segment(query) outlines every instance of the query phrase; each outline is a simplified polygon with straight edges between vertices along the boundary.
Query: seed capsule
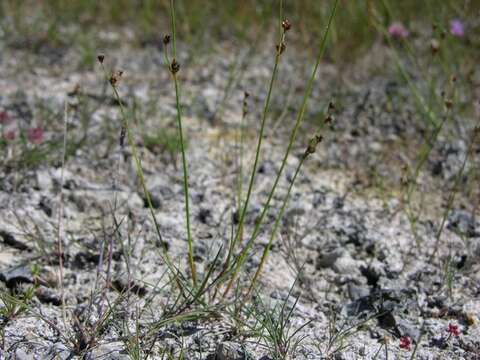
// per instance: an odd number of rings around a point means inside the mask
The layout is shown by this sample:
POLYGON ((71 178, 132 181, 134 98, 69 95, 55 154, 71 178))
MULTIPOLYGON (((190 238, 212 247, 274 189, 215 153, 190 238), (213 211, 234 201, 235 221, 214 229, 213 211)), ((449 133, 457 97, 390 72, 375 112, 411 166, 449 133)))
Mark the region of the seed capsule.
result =
POLYGON ((172 64, 171 62, 170 71, 173 73, 171 74, 176 74, 180 69, 180 64, 175 60, 177 59, 173 59, 172 64))
POLYGON ((287 19, 286 19, 282 21, 282 27, 284 31, 285 32, 289 31, 291 28, 291 24, 289 20, 287 19))

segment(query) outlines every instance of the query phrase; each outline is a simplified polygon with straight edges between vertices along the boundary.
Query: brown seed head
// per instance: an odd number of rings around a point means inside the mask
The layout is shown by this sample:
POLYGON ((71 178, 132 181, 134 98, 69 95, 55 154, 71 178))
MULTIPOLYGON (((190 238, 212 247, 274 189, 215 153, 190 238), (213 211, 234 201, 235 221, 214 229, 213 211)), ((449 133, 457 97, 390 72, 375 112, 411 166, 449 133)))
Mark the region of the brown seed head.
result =
POLYGON ((324 138, 320 135, 315 135, 309 142, 309 143, 306 150, 305 151, 304 156, 307 156, 316 152, 316 147, 323 139, 324 138))
POLYGON ((328 109, 329 113, 330 111, 334 111, 335 109, 335 105, 331 100, 329 103, 328 109))
POLYGON ((112 86, 115 87, 117 85, 121 78, 123 74, 123 71, 119 70, 111 75, 109 80, 112 86))
POLYGON ((177 59, 173 59, 171 64, 170 66, 170 70, 172 74, 177 74, 180 69, 180 64, 175 60, 177 59))
POLYGON ((453 101, 450 99, 446 99, 445 101, 445 105, 447 109, 451 109, 453 106, 453 101))
POLYGON ((168 45, 170 42, 171 37, 170 36, 168 33, 167 35, 165 35, 163 39, 163 43, 164 45, 168 45))
POLYGON ((291 24, 289 20, 287 19, 286 19, 282 21, 282 27, 284 31, 285 32, 289 31, 291 28, 291 24))
POLYGON ((97 58, 100 64, 103 64, 105 56, 102 54, 101 54, 97 56, 97 58))
POLYGON ((245 117, 247 115, 248 111, 248 99, 250 95, 246 90, 244 93, 244 96, 242 108, 242 116, 245 117))

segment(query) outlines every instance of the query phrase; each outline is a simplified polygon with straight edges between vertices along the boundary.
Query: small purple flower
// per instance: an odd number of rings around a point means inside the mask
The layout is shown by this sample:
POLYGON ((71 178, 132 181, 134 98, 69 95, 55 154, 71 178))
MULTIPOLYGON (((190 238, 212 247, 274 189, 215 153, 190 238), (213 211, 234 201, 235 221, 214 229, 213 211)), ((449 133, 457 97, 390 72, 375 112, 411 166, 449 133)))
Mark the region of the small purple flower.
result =
POLYGON ((402 23, 398 22, 394 22, 388 27, 388 32, 392 37, 402 39, 406 38, 410 35, 408 30, 402 23))
POLYGON ((34 128, 31 128, 27 130, 27 137, 30 142, 34 144, 39 144, 43 142, 44 134, 44 132, 42 128, 38 127, 34 128))
POLYGON ((456 19, 451 21, 450 22, 450 32, 453 36, 458 37, 464 37, 465 33, 464 25, 460 20, 456 19))

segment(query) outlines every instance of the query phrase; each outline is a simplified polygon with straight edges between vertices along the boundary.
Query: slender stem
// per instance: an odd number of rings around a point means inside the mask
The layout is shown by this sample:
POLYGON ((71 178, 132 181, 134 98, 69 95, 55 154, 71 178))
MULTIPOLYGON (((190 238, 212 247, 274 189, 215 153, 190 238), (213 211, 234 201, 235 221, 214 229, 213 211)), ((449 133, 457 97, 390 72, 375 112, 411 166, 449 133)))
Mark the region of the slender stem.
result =
POLYGON ((307 156, 302 156, 302 157, 297 167, 293 177, 288 188, 288 190, 279 213, 274 224, 269 241, 263 252, 260 263, 252 280, 249 289, 247 293, 247 298, 253 289, 258 278, 263 268, 263 266, 268 255, 272 244, 278 229, 279 225, 284 213, 290 197, 293 186, 299 173, 301 168, 306 160, 307 156))
POLYGON ((338 0, 336 0, 330 15, 326 29, 321 41, 320 48, 314 67, 306 88, 300 110, 297 116, 296 122, 292 131, 287 149, 283 158, 282 163, 268 197, 267 201, 257 222, 253 232, 249 240, 237 259, 234 272, 230 281, 224 293, 224 297, 228 293, 241 267, 246 260, 248 253, 260 230, 264 218, 268 210, 277 186, 287 162, 288 157, 295 141, 297 132, 304 117, 310 95, 312 91, 317 72, 326 47, 327 40, 333 19, 335 15, 338 3, 338 0))
MULTIPOLYGON (((237 192, 237 201, 236 208, 239 209, 242 207, 243 181, 244 179, 243 165, 244 147, 245 138, 244 140, 245 134, 244 124, 247 114, 247 101, 248 93, 245 93, 242 108, 242 114, 240 122, 240 130, 238 147, 239 147, 237 159, 238 159, 238 169, 237 192)), ((239 237, 241 242, 243 235, 243 229, 240 229, 240 233, 239 237)), ((232 233, 231 240, 233 240, 234 232, 232 224, 232 233)))
POLYGON ((65 326, 66 324, 66 310, 65 297, 64 282, 63 259, 63 243, 62 239, 63 233, 63 217, 64 211, 63 194, 64 176, 64 172, 66 153, 67 140, 68 118, 68 105, 65 101, 64 110, 64 137, 63 142, 62 157, 61 176, 61 180, 59 198, 58 230, 57 237, 58 244, 59 270, 59 284, 61 293, 62 313, 62 317, 65 326))
MULTIPOLYGON (((182 156, 183 178, 183 182, 185 201, 185 210, 186 224, 188 248, 188 258, 193 284, 195 287, 197 283, 196 269, 193 257, 193 241, 191 233, 189 200, 189 195, 188 172, 184 141, 184 137, 182 125, 182 115, 180 101, 180 89, 177 74, 175 70, 171 69, 172 76, 174 81, 176 104, 178 129, 182 156)), ((172 35, 173 61, 176 61, 176 21, 174 0, 170 0, 172 35)))
POLYGON ((235 236, 231 244, 225 264, 225 268, 228 268, 233 253, 242 231, 249 202, 253 188, 255 177, 256 174, 263 137, 267 116, 269 110, 272 91, 278 71, 279 62, 281 55, 280 44, 282 44, 285 35, 282 31, 281 39, 279 43, 279 48, 276 53, 274 66, 268 89, 267 97, 265 101, 261 123, 260 132, 256 149, 255 157, 249 182, 246 198, 244 202, 235 236))

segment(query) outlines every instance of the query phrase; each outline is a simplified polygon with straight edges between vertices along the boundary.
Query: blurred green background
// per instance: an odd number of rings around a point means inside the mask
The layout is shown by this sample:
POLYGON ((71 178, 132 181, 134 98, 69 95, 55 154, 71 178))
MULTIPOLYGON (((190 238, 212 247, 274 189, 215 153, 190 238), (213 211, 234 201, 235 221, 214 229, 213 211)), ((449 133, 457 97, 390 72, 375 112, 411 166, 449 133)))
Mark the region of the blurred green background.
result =
MULTIPOLYGON (((62 47, 73 43, 94 47, 99 44, 99 33, 119 30, 128 31, 128 36, 121 37, 122 41, 128 41, 139 45, 160 44, 164 33, 169 32, 169 0, 1 0, 0 5, 0 22, 2 38, 10 46, 31 48, 37 50, 43 47, 62 47)), ((415 23, 417 29, 430 30, 433 23, 445 28, 451 19, 479 18, 480 1, 466 0, 340 0, 338 11, 332 33, 332 38, 335 44, 335 58, 358 55, 367 50, 379 34, 374 25, 379 22, 386 26, 393 21, 401 21, 408 26, 415 23)), ((220 41, 230 41, 252 43, 262 34, 272 29, 278 18, 278 0, 175 0, 179 38, 194 51, 209 51, 220 41)), ((323 29, 333 1, 329 0, 284 0, 285 16, 294 24, 296 41, 300 49, 316 48, 310 44, 317 42, 323 29)))

